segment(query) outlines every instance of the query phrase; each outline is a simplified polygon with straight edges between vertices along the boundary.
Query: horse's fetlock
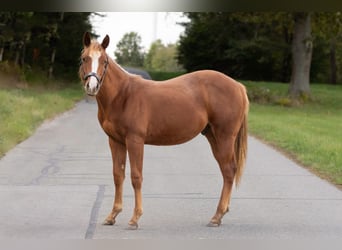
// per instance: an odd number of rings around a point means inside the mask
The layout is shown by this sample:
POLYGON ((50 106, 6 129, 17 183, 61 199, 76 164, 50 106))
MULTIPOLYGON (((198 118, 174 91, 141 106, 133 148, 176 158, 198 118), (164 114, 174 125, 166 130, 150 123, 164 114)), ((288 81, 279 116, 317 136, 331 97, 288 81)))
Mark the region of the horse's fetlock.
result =
POLYGON ((143 209, 141 208, 137 208, 136 210, 135 208, 135 213, 138 217, 142 216, 143 212, 143 209))
POLYGON ((117 214, 121 212, 122 212, 122 207, 114 207, 113 209, 113 213, 116 214, 117 214))

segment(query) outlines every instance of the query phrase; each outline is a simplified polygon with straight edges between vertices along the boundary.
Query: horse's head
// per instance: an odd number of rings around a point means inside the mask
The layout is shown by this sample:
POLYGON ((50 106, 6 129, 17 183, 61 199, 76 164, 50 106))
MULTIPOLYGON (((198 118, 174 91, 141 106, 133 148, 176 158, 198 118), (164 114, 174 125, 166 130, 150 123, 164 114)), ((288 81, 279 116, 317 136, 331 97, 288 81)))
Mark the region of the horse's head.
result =
POLYGON ((109 43, 109 37, 107 34, 100 45, 97 41, 92 41, 89 32, 86 32, 83 37, 83 42, 84 48, 81 55, 81 63, 79 71, 79 74, 84 86, 85 90, 87 94, 93 96, 97 94, 103 82, 106 72, 108 64, 108 57, 105 51, 109 43))

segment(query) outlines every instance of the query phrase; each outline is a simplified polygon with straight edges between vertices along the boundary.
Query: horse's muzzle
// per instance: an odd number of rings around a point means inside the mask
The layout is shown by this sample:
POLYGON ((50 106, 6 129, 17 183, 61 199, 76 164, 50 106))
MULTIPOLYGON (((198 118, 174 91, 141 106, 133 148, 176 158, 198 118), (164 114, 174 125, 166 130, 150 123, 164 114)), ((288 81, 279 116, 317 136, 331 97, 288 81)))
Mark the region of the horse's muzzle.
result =
POLYGON ((84 87, 87 94, 91 96, 95 96, 99 90, 101 83, 101 81, 99 77, 95 72, 91 72, 84 76, 84 81, 86 81, 90 78, 89 81, 87 82, 86 83, 84 87), (89 77, 94 77, 92 78, 89 77))

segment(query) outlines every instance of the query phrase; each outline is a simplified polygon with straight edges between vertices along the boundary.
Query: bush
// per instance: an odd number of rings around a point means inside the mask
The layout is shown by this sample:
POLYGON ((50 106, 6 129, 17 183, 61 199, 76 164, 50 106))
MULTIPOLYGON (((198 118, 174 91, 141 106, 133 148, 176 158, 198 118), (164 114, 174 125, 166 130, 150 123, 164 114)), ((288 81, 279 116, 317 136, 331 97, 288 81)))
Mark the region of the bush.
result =
POLYGON ((292 104, 294 104, 293 99, 286 97, 280 97, 275 100, 275 104, 286 107, 290 107, 294 105, 292 104))
POLYGON ((254 84, 248 84, 247 87, 248 91, 247 92, 249 100, 252 102, 260 104, 266 104, 277 105, 285 107, 297 107, 303 105, 312 101, 314 101, 312 97, 311 96, 306 94, 302 94, 299 98, 293 98, 289 96, 287 92, 276 90, 278 89, 272 88, 270 89, 264 86, 257 86, 254 84))
POLYGON ((248 87, 248 92, 247 92, 249 100, 252 102, 254 102, 262 104, 272 103, 274 99, 274 97, 271 92, 270 89, 263 87, 258 86, 254 86, 249 88, 248 87))

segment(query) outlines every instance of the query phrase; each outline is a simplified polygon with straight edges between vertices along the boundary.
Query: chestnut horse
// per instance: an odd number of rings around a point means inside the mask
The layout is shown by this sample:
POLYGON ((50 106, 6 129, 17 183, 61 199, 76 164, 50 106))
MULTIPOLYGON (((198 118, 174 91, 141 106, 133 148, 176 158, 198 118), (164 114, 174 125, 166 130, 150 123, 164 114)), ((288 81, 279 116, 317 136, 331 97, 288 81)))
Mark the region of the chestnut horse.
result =
POLYGON ((125 176, 126 155, 128 151, 131 170, 131 180, 135 196, 135 207, 129 225, 129 229, 137 229, 139 219, 143 213, 142 200, 142 176, 144 144, 159 145, 172 145, 184 143, 201 133, 208 139, 214 156, 218 163, 223 177, 223 186, 216 212, 210 221, 208 226, 219 226, 224 215, 229 209, 230 200, 233 182, 239 183, 245 162, 247 147, 247 118, 249 103, 244 85, 223 74, 215 71, 206 70, 190 73, 168 80, 158 82, 144 79, 139 76, 128 73, 106 54, 106 49, 109 43, 109 35, 105 37, 101 44, 91 38, 87 31, 83 38, 84 48, 82 52, 79 73, 87 95, 96 96, 98 107, 98 119, 104 131, 108 135, 113 163, 113 173, 115 192, 113 208, 105 220, 104 225, 113 225, 117 216, 122 210, 123 183, 125 176))

